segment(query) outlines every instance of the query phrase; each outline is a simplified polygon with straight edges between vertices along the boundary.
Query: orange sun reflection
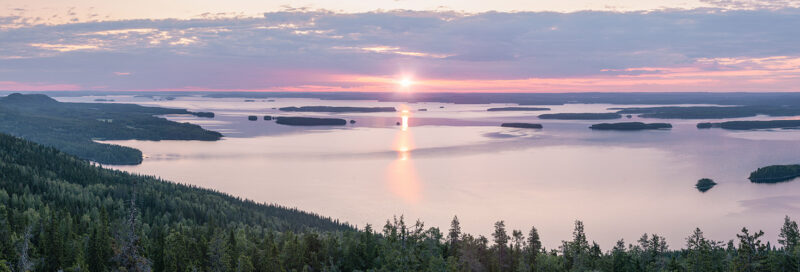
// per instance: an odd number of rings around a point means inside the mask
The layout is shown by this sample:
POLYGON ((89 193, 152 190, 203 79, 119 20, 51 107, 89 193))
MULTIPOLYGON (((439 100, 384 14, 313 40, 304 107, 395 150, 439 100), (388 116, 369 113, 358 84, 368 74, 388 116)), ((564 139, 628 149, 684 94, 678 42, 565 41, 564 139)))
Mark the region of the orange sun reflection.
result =
POLYGON ((402 110, 401 115, 402 123, 401 130, 397 133, 393 149, 397 152, 398 158, 390 163, 387 170, 387 180, 390 191, 400 198, 409 203, 418 203, 421 197, 421 185, 418 179, 410 156, 413 149, 413 139, 411 133, 408 129, 409 110, 402 110))

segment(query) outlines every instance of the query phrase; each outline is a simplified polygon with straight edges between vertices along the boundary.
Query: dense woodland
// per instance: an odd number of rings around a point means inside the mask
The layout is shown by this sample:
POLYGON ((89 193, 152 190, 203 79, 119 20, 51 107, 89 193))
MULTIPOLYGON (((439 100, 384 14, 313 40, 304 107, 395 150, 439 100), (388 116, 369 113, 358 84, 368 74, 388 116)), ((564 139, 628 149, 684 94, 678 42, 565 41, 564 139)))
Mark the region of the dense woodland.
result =
POLYGON ((779 246, 760 241, 764 232, 744 230, 733 239, 724 242, 708 240, 699 229, 687 233, 685 248, 670 249, 661 235, 645 234, 637 241, 620 241, 613 248, 603 249, 586 236, 583 223, 576 221, 572 236, 556 248, 543 248, 536 227, 523 231, 506 229, 503 220, 496 223, 491 237, 462 233, 457 217, 447 230, 425 226, 422 222, 408 223, 401 217, 390 220, 382 227, 367 226, 360 229, 320 216, 278 206, 254 203, 212 191, 101 168, 54 149, 0 133, 0 271, 436 271, 798 271, 800 267, 800 233, 796 222, 787 217, 780 230, 779 246))
POLYGON ((793 116, 800 115, 800 105, 794 104, 787 105, 775 103, 777 104, 761 105, 735 106, 678 106, 656 107, 642 107, 622 108, 616 113, 625 114, 639 114, 640 117, 649 118, 672 119, 715 119, 732 118, 753 117, 758 115, 779 116, 793 116))
POLYGON ((13 94, 0 98, 0 132, 18 136, 42 144, 55 147, 65 152, 85 159, 107 164, 139 164, 142 160, 142 152, 133 148, 95 142, 94 139, 115 140, 204 140, 211 141, 220 139, 221 133, 206 130, 194 124, 173 122, 153 115, 178 114, 191 114, 206 117, 213 117, 213 113, 202 113, 190 112, 184 109, 173 109, 141 106, 132 104, 86 103, 61 103, 45 95, 37 94, 13 94))
POLYGON ((751 172, 749 178, 751 182, 762 183, 770 183, 781 182, 791 180, 797 177, 800 177, 800 165, 795 164, 793 165, 775 165, 763 167, 760 168, 755 171, 751 172))
POLYGON ((622 130, 626 131, 637 130, 650 130, 667 129, 671 129, 672 125, 668 123, 653 123, 631 122, 621 122, 619 123, 604 123, 591 125, 589 129, 598 130, 622 130))
POLYGON ((543 119, 570 120, 597 120, 614 119, 618 119, 622 118, 622 115, 615 113, 555 113, 551 114, 542 114, 537 117, 543 119))

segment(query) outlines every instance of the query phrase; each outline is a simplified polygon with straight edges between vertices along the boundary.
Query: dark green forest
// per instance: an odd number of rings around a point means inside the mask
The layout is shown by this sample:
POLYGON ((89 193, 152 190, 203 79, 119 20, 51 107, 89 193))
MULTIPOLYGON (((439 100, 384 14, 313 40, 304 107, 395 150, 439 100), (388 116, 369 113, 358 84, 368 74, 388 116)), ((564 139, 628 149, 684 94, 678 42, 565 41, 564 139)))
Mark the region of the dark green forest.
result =
POLYGON ((173 109, 153 107, 147 107, 131 104, 89 103, 61 103, 45 95, 37 94, 20 94, 16 93, 0 98, 0 132, 24 138, 42 144, 55 147, 67 153, 89 160, 107 164, 139 164, 142 160, 142 152, 133 148, 95 142, 94 139, 107 140, 202 140, 211 141, 220 139, 221 133, 206 130, 194 124, 174 122, 154 115, 177 114, 189 114, 205 117, 213 117, 213 113, 191 112, 184 109, 173 109))
POLYGON ((793 165, 773 165, 759 168, 755 171, 751 172, 749 178, 751 182, 760 183, 773 183, 787 181, 791 180, 795 178, 800 177, 800 165, 795 164, 793 165))
POLYGON ((603 250, 586 236, 583 223, 576 220, 572 238, 563 241, 558 248, 544 249, 535 226, 525 231, 506 229, 504 221, 497 221, 490 237, 463 233, 456 217, 447 230, 425 226, 422 222, 408 223, 401 217, 389 220, 380 229, 369 226, 359 229, 332 219, 280 206, 255 203, 213 191, 102 168, 54 149, 0 133, 0 271, 428 271, 798 271, 800 263, 800 232, 796 223, 787 216, 780 230, 779 246, 762 242, 763 231, 752 232, 746 229, 727 242, 708 240, 699 228, 687 233, 685 248, 668 248, 664 237, 654 234, 643 234, 639 240, 628 242, 621 240, 612 248, 603 250))

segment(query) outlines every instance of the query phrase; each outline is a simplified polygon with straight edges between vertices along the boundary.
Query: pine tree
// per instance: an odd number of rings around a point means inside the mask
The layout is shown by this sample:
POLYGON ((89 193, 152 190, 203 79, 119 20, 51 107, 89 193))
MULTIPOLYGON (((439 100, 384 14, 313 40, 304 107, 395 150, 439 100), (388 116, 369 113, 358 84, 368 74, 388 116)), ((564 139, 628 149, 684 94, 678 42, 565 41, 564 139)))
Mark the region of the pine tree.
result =
POLYGON ((109 266, 108 264, 111 258, 112 250, 111 237, 109 227, 109 217, 105 207, 102 207, 100 213, 100 222, 94 223, 94 229, 90 237, 89 246, 89 256, 88 260, 89 270, 93 272, 97 272, 108 271, 109 266))
POLYGON ((778 242, 783 246, 785 252, 794 252, 800 242, 800 230, 798 230, 798 226, 797 222, 793 221, 786 215, 785 221, 780 231, 778 242))
POLYGON ((139 254, 139 248, 140 240, 136 230, 137 219, 136 196, 136 182, 134 181, 131 188, 131 195, 129 215, 127 221, 127 229, 122 240, 122 245, 114 259, 120 267, 117 268, 129 272, 147 272, 151 271, 151 261, 139 254))
POLYGON ((495 230, 492 235, 494 239, 493 240, 495 244, 496 260, 498 267, 499 271, 508 271, 511 266, 509 263, 508 242, 510 239, 506 230, 504 221, 501 220, 495 223, 495 230))
POLYGON ((763 231, 759 231, 751 235, 746 227, 742 229, 742 234, 737 234, 737 236, 740 240, 739 244, 738 253, 735 263, 738 271, 744 271, 748 272, 765 270, 764 263, 766 250, 766 246, 762 244, 760 238, 764 235, 763 231))
POLYGON ((538 231, 535 227, 531 227, 531 229, 529 232, 527 240, 525 253, 526 259, 528 266, 528 271, 534 271, 536 268, 536 261, 539 255, 542 250, 542 246, 538 232, 538 231))
POLYGON ((698 227, 687 239, 687 266, 689 272, 699 271, 697 272, 706 271, 710 271, 712 266, 711 261, 712 263, 712 248, 711 244, 704 236, 703 232, 698 227))
POLYGON ((447 240, 449 251, 449 255, 453 256, 457 256, 459 251, 458 247, 461 234, 461 230, 460 223, 457 216, 454 216, 451 222, 450 228, 448 233, 447 240))

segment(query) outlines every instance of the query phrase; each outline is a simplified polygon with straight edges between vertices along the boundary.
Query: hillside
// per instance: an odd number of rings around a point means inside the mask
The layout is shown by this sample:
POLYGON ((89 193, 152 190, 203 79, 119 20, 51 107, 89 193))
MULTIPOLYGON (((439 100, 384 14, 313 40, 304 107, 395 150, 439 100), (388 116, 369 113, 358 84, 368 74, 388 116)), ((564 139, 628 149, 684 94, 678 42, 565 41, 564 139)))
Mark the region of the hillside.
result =
POLYGON ((764 234, 743 229, 737 247, 706 239, 698 228, 689 235, 686 249, 668 249, 662 236, 646 234, 627 248, 622 240, 611 250, 603 251, 598 244, 588 241, 582 221, 576 221, 572 239, 563 241, 558 249, 544 250, 536 227, 525 232, 506 229, 504 221, 498 221, 490 238, 462 233, 458 219, 454 217, 448 232, 443 232, 435 227, 427 227, 420 221, 407 225, 402 217, 387 221, 381 230, 376 232, 368 225, 360 231, 331 219, 293 209, 245 201, 217 192, 101 168, 62 152, 11 136, 0 134, 0 271, 432 271, 737 271, 737 267, 762 267, 766 271, 789 271, 794 269, 800 248, 800 237, 796 222, 786 218, 780 233, 780 248, 766 247, 759 238, 764 234))
POLYGON ((0 98, 0 132, 20 137, 61 150, 85 159, 106 164, 139 164, 142 160, 142 153, 137 149, 115 145, 98 143, 93 140, 194 140, 215 141, 223 137, 220 133, 206 130, 194 124, 173 122, 155 115, 176 114, 189 114, 205 117, 212 117, 214 113, 190 112, 184 109, 173 109, 153 107, 147 107, 131 104, 95 103, 62 103, 42 94, 20 94, 16 93, 0 98))
MULTIPOLYGON (((349 225, 314 214, 279 206, 257 203, 210 190, 173 183, 150 177, 140 176, 118 171, 105 169, 57 150, 4 134, 0 134, 0 258, 15 263, 21 257, 13 253, 13 245, 22 242, 26 233, 33 236, 30 254, 44 257, 46 262, 55 262, 51 268, 36 271, 54 271, 58 268, 65 268, 80 262, 88 262, 89 256, 78 256, 76 252, 91 254, 91 249, 84 249, 79 241, 96 239, 94 232, 102 231, 109 236, 115 236, 115 231, 124 226, 124 219, 129 211, 128 201, 131 197, 132 185, 136 183, 139 235, 151 239, 143 239, 150 256, 159 256, 158 242, 170 235, 170 229, 195 228, 202 226, 225 229, 239 227, 246 227, 260 230, 293 231, 299 232, 308 230, 331 231, 353 229, 349 225), (54 254, 58 255, 58 261, 45 258, 54 254), (51 227, 58 233, 49 233, 51 227), (58 235, 57 242, 53 236, 58 235)), ((106 237, 110 247, 114 238, 106 237)))

